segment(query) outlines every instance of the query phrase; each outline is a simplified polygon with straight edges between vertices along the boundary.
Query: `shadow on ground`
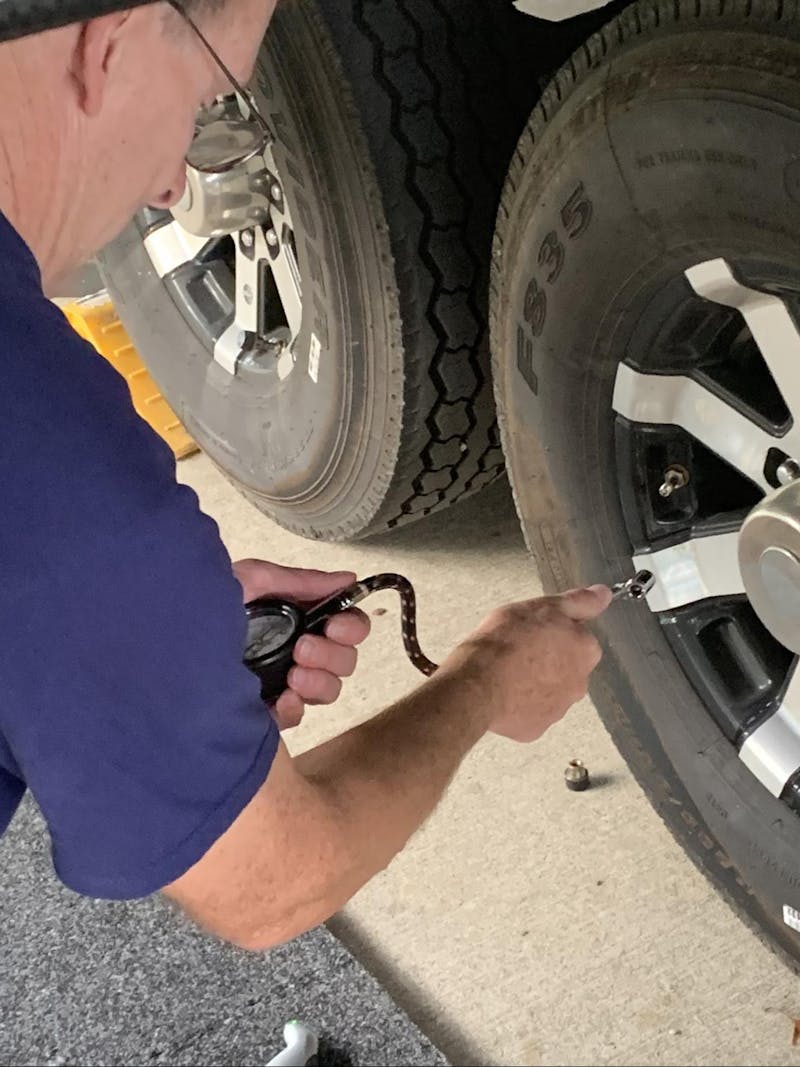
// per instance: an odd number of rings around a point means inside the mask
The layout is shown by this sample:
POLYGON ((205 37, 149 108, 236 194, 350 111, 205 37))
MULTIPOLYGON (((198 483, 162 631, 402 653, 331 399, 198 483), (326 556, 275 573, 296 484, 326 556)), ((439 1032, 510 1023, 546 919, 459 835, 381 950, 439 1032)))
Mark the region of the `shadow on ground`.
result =
MULTIPOLYGON (((466 1037, 459 1021, 439 1012, 431 1012, 430 995, 401 973, 384 955, 353 919, 340 914, 327 923, 331 932, 373 977, 410 1019, 444 1055, 450 1064, 480 1064, 484 1067, 495 1067, 480 1049, 466 1037)), ((443 944, 442 951, 447 951, 443 944)))
POLYGON ((489 543, 493 549, 524 549, 524 539, 508 482, 503 476, 499 481, 482 491, 453 506, 390 532, 364 539, 363 544, 376 547, 402 550, 406 548, 418 549, 423 532, 425 553, 486 553, 489 543))

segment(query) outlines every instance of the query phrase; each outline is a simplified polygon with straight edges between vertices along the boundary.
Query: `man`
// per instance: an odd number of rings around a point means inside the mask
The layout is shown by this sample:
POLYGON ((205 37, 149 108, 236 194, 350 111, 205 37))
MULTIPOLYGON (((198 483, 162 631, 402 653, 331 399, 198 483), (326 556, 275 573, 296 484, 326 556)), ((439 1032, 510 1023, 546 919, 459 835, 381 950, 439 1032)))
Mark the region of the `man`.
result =
MULTIPOLYGON (((196 110, 230 87, 181 14, 165 3, 154 3, 0 46, 0 253, 5 270, 0 299, 0 575, 0 833, 29 787, 47 820, 57 873, 73 890, 103 898, 135 898, 161 890, 210 931, 249 949, 268 948, 326 919, 394 856, 431 812, 466 752, 489 730, 524 743, 535 740, 583 694, 601 652, 584 624, 605 610, 611 593, 601 586, 497 609, 446 661, 431 680, 372 720, 293 761, 280 740, 279 727, 300 721, 305 703, 333 703, 369 628, 361 612, 332 618, 324 637, 302 637, 288 688, 271 712, 260 702, 258 682, 241 663, 245 626, 242 601, 267 593, 312 602, 349 583, 353 575, 290 570, 251 560, 232 566, 214 524, 200 512, 193 492, 176 484, 170 452, 132 412, 122 379, 73 334, 42 292, 108 241, 145 202, 168 208, 179 199, 196 110)), ((275 0, 196 1, 185 8, 237 78, 247 81, 275 0)))

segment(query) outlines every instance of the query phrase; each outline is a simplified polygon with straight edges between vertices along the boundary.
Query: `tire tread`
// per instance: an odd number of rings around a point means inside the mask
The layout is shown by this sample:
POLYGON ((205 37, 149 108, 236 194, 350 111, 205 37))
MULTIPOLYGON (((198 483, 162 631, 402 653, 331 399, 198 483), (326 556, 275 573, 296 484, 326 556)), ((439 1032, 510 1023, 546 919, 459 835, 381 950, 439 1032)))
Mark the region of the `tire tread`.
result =
MULTIPOLYGON (((450 505, 494 481, 504 470, 490 382, 488 331, 488 263, 500 190, 511 154, 542 83, 518 66, 535 39, 530 21, 496 0, 486 2, 430 0, 354 0, 346 46, 367 51, 374 81, 358 103, 378 168, 382 157, 373 145, 390 137, 395 175, 388 168, 379 176, 398 274, 407 361, 404 388, 403 429, 397 464, 383 504, 363 534, 394 528, 450 505), (382 103, 368 100, 377 88, 388 105, 388 131, 375 121, 382 103), (429 130, 434 126, 446 150, 428 158, 429 130), (427 116, 428 122, 408 123, 413 113, 427 116), (424 347, 432 336, 435 350, 424 347), (392 45, 399 34, 403 45, 392 45)), ((343 23, 327 16, 333 33, 343 23)))

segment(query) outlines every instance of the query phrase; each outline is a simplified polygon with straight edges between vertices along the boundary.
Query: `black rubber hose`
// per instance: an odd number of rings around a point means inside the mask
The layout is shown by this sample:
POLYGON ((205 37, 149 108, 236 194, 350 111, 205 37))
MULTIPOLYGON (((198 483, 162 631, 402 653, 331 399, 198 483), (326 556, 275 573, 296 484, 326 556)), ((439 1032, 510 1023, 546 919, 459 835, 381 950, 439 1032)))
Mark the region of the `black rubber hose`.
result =
POLYGON ((0 42, 6 41, 111 13, 116 11, 139 6, 153 0, 0 0, 0 42))

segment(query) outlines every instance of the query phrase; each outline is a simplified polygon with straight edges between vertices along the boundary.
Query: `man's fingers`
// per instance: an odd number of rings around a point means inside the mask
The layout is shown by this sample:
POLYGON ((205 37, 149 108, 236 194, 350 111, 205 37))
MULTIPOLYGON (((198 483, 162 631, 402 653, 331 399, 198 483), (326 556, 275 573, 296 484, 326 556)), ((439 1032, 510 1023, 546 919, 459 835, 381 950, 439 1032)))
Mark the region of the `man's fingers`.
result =
POLYGON ((289 671, 288 682, 289 687, 297 693, 306 704, 332 704, 337 700, 343 684, 338 676, 324 670, 295 666, 289 671))
POLYGON ((585 588, 575 589, 554 598, 562 612, 574 621, 581 622, 592 620, 602 614, 611 603, 612 595, 610 588, 604 585, 595 585, 585 588))
POLYGON ((358 655, 354 647, 340 644, 328 638, 305 633, 297 642, 294 651, 295 663, 303 667, 326 671, 341 678, 349 677, 354 673, 358 655))
POLYGON ((303 717, 304 711, 304 704, 300 696, 292 690, 285 690, 277 700, 274 709, 276 721, 280 730, 291 728, 299 725, 303 717))
POLYGON ((369 618, 364 612, 357 608, 352 608, 347 611, 336 614, 326 624, 325 633, 328 638, 340 644, 354 646, 363 642, 369 634, 371 626, 369 618))

